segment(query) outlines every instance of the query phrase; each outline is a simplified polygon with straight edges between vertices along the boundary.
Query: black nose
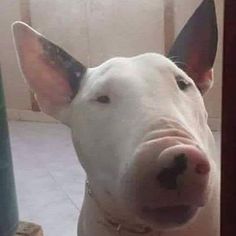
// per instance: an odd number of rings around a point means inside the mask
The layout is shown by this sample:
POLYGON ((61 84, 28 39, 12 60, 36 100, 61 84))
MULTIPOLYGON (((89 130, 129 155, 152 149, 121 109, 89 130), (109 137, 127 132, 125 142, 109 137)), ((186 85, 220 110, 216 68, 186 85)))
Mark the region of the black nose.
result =
POLYGON ((174 190, 178 188, 177 179, 178 176, 184 173, 184 172, 187 168, 187 158, 185 154, 183 153, 181 153, 174 157, 171 167, 163 168, 157 176, 157 180, 159 181, 160 187, 166 189, 170 190, 174 190))

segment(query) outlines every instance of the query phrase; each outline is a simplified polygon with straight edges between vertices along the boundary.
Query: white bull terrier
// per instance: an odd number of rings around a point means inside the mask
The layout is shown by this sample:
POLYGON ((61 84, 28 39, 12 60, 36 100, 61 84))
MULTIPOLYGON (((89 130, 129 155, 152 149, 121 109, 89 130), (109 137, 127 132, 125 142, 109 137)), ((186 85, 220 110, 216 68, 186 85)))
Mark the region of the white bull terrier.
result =
POLYGON ((219 171, 217 167, 213 136, 207 124, 207 115, 202 96, 211 86, 213 79, 212 67, 216 53, 217 41, 217 30, 214 1, 204 0, 185 26, 175 42, 167 57, 152 52, 129 58, 113 58, 94 68, 87 68, 73 58, 67 53, 22 22, 14 22, 13 29, 16 48, 21 69, 32 90, 36 93, 39 104, 43 111, 61 121, 71 128, 73 142, 80 161, 87 174, 86 192, 78 226, 78 236, 161 236, 219 236, 219 171))

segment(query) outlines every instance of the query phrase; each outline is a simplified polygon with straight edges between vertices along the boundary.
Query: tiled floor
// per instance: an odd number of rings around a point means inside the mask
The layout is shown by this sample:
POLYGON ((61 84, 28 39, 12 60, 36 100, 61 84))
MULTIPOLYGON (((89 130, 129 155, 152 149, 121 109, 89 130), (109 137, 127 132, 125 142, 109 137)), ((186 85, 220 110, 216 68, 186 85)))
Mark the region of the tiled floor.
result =
POLYGON ((15 173, 19 211, 21 220, 31 221, 42 225, 46 236, 75 236, 79 211, 82 203, 84 188, 83 186, 85 175, 78 161, 71 142, 69 129, 64 126, 59 124, 20 122, 9 122, 10 128, 11 142, 15 173))
MULTIPOLYGON (((20 219, 37 223, 43 226, 45 236, 76 236, 77 219, 82 202, 84 189, 83 186, 85 175, 78 161, 71 142, 69 129, 62 125, 50 123, 18 122, 9 122, 10 128, 11 142, 15 173, 20 219)), ((219 133, 215 133, 217 142, 219 143, 219 133)))

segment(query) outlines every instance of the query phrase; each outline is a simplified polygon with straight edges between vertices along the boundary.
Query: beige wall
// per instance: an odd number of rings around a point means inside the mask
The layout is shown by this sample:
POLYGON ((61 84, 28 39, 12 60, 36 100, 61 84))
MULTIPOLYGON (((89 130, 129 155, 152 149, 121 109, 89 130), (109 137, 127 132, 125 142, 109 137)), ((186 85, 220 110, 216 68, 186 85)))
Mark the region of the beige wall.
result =
MULTIPOLYGON (((183 25, 193 12, 196 7, 200 4, 201 0, 118 0, 72 0, 68 1, 60 0, 48 1, 50 0, 31 0, 31 8, 32 23, 33 27, 64 48, 76 58, 88 66, 95 66, 109 58, 116 56, 131 56, 150 51, 164 53, 165 45, 165 31, 164 13, 166 13, 164 8, 167 4, 173 7, 174 27, 173 37, 179 32, 183 25)), ((19 19, 19 11, 17 1, 1 0, 1 12, 3 12, 0 29, 5 37, 0 46, 2 51, 1 60, 3 59, 5 83, 7 94, 7 105, 12 108, 29 109, 29 95, 16 67, 9 31, 9 24, 15 19, 19 19)), ((220 103, 221 99, 222 41, 223 0, 216 0, 218 16, 218 20, 220 27, 220 37, 219 48, 215 68, 215 86, 205 98, 210 118, 219 118, 221 110, 220 103)))
POLYGON ((19 1, 11 0, 0 0, 0 33, 1 37, 0 42, 0 61, 2 69, 2 74, 5 91, 5 95, 6 99, 7 107, 21 109, 30 109, 30 102, 29 93, 28 89, 26 85, 23 81, 17 66, 15 53, 14 51, 11 34, 11 23, 15 21, 20 19, 19 1))
POLYGON ((48 1, 46 0, 31 0, 32 24, 36 29, 43 33, 48 37, 61 45, 77 58, 89 66, 95 66, 112 57, 117 56, 131 56, 150 51, 163 52, 164 37, 163 32, 163 0, 150 1, 144 0, 122 0, 118 1, 112 0, 84 0, 80 1, 74 0, 70 0, 65 5, 63 0, 48 1))

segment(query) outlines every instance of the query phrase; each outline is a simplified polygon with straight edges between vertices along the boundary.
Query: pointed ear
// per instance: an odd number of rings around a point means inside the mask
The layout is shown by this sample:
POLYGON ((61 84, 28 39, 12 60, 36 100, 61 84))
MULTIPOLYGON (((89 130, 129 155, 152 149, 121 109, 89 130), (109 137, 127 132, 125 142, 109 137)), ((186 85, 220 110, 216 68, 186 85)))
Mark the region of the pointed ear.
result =
POLYGON ((176 61, 177 66, 183 70, 192 78, 202 94, 206 92, 212 86, 213 80, 213 72, 212 68, 214 63, 217 47, 218 35, 216 15, 214 0, 203 0, 202 4, 200 5, 186 24, 180 33, 169 52, 168 57, 174 61, 176 61))
POLYGON ((77 61, 62 49, 51 42, 23 22, 15 22, 12 26, 13 35, 19 63, 23 74, 30 87, 35 93, 41 109, 46 113, 58 119, 61 111, 68 106, 77 93, 79 88, 80 82, 86 71, 86 67, 77 61))

